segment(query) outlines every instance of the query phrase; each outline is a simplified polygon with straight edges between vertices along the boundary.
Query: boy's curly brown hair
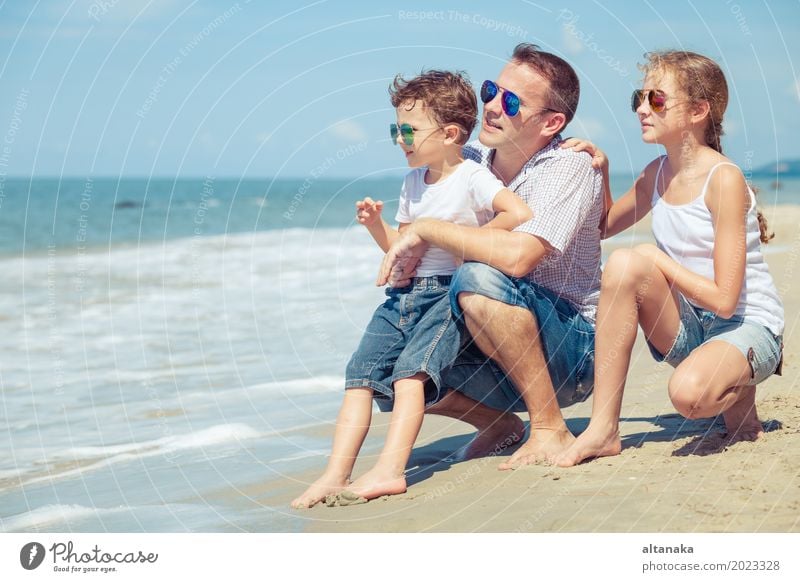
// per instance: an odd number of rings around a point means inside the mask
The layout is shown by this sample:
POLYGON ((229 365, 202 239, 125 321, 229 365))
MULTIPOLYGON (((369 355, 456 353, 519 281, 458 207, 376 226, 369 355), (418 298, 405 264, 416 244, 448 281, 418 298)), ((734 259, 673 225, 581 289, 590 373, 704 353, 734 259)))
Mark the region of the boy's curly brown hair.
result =
POLYGON ((428 70, 409 80, 404 80, 401 75, 396 76, 389 90, 392 105, 397 108, 402 104, 419 100, 428 108, 434 121, 441 126, 455 124, 461 129, 457 143, 462 144, 466 143, 476 124, 477 118, 477 98, 466 73, 437 70, 428 70))

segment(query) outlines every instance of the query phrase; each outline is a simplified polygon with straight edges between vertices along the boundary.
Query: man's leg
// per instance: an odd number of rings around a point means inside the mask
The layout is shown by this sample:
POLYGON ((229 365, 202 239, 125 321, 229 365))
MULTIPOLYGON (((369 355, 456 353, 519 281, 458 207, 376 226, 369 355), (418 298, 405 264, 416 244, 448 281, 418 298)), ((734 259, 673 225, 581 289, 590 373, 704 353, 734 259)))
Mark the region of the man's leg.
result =
POLYGON ((478 431, 475 437, 463 447, 447 458, 451 460, 459 461, 482 457, 498 453, 520 441, 524 434, 525 428, 523 423, 516 414, 495 409, 480 403, 455 390, 449 390, 445 396, 438 402, 428 407, 425 412, 456 419, 472 425, 478 431))
POLYGON ((568 447, 574 440, 565 423, 558 404, 539 336, 539 326, 533 314, 526 308, 510 305, 478 294, 462 292, 458 294, 458 304, 462 310, 466 326, 476 345, 505 371, 519 391, 530 416, 531 432, 528 440, 507 462, 500 465, 500 469, 508 469, 520 465, 542 461, 568 447))

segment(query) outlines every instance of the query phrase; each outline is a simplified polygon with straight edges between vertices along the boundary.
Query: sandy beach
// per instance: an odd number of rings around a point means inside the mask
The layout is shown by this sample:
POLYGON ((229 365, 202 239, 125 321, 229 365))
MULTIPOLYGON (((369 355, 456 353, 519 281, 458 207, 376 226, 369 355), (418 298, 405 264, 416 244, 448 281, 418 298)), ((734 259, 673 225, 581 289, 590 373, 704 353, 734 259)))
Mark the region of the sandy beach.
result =
MULTIPOLYGON (((314 532, 800 532, 800 449, 797 445, 800 428, 800 396, 797 392, 800 307, 800 206, 778 206, 764 210, 777 237, 767 248, 766 257, 785 305, 786 323, 783 377, 774 376, 757 388, 758 411, 767 431, 761 440, 720 447, 715 435, 723 426, 709 421, 689 421, 675 413, 668 400, 666 387, 671 367, 653 362, 640 336, 635 349, 622 412, 621 432, 624 448, 620 456, 595 460, 567 470, 541 464, 503 472, 497 470, 500 459, 494 456, 455 464, 440 460, 472 438, 469 425, 438 417, 427 417, 407 471, 410 487, 406 494, 345 508, 319 505, 307 511, 291 511, 287 504, 317 476, 317 471, 289 476, 277 485, 255 486, 240 492, 251 503, 284 501, 288 513, 307 520, 305 530, 314 532)), ((586 428, 591 409, 591 400, 563 411, 574 434, 586 428)), ((368 443, 379 443, 385 431, 388 415, 375 414, 368 443)), ((649 237, 649 222, 637 225, 636 243, 649 237)), ((606 242, 605 252, 630 243, 631 237, 606 242)), ((368 457, 361 458, 354 474, 359 475, 374 460, 368 457)), ((333 424, 324 427, 332 436, 333 424)), ((320 471, 326 459, 319 458, 320 471)))

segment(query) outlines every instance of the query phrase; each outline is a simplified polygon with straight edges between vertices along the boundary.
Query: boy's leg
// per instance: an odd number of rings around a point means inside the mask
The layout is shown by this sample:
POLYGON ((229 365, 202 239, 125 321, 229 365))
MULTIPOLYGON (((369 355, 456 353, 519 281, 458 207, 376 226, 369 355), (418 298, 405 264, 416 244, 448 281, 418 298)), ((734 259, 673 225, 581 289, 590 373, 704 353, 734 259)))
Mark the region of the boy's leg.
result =
POLYGON ((290 503, 295 508, 308 508, 325 499, 327 495, 338 493, 348 485, 354 464, 370 425, 372 410, 372 390, 368 388, 353 388, 346 390, 337 420, 331 455, 325 472, 300 496, 290 503))
POLYGON ((573 466, 588 458, 617 455, 620 451, 619 420, 623 394, 638 326, 641 326, 650 343, 664 355, 669 352, 680 329, 680 309, 667 281, 651 260, 633 250, 623 249, 612 253, 603 272, 598 310, 595 340, 595 381, 591 421, 589 426, 566 451, 551 458, 551 462, 564 467, 573 466))
POLYGON ((390 380, 394 364, 404 345, 403 333, 399 325, 401 304, 406 290, 390 288, 387 292, 387 300, 375 310, 356 351, 346 367, 345 396, 337 421, 332 451, 328 466, 322 476, 316 481, 299 497, 292 502, 293 507, 309 507, 325 499, 326 495, 339 493, 349 484, 353 466, 370 425, 373 400, 373 387, 384 393, 384 387, 391 387, 390 380))
POLYGON ((388 432, 385 444, 376 464, 371 470, 347 487, 348 491, 367 499, 371 499, 384 495, 400 494, 406 491, 405 469, 414 443, 421 427, 424 411, 424 382, 427 378, 426 374, 420 373, 411 377, 398 380, 394 383, 395 399, 388 432))

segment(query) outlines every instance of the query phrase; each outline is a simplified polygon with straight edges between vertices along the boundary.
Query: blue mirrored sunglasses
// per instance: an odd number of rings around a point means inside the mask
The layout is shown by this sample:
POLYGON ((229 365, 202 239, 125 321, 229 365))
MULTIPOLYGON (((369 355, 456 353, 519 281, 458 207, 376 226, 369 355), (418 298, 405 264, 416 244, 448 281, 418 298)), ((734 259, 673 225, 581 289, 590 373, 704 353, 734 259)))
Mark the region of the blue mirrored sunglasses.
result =
POLYGON ((491 101, 502 91, 502 107, 504 112, 510 117, 515 116, 519 111, 521 102, 518 96, 512 92, 500 88, 497 84, 489 80, 483 82, 480 94, 482 102, 485 104, 491 101))

